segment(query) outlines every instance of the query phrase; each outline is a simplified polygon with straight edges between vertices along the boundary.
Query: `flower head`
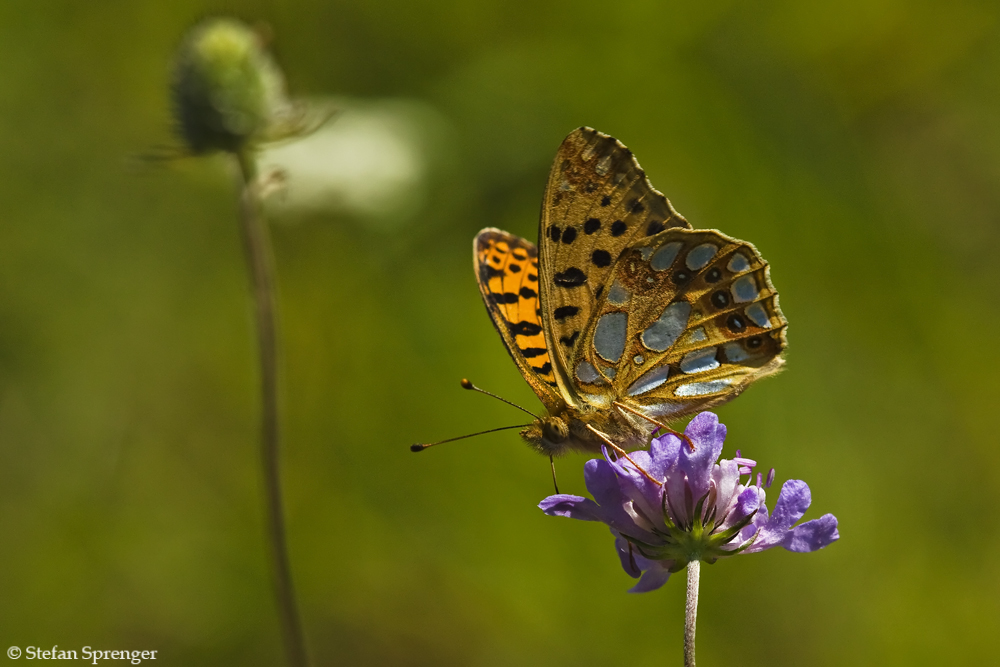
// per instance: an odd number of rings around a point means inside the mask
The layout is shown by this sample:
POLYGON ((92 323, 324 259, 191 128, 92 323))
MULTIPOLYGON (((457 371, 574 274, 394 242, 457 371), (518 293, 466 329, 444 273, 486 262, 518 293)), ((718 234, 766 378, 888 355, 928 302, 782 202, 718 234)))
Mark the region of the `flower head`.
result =
POLYGON ((176 58, 173 92, 175 111, 180 134, 193 153, 202 153, 214 150, 240 152, 247 144, 267 138, 289 107, 284 91, 283 75, 263 46, 260 35, 239 21, 225 18, 213 18, 205 21, 193 28, 178 51, 176 58))
POLYGON ((681 571, 689 561, 700 560, 713 564, 718 558, 743 553, 754 553, 779 545, 792 552, 810 552, 824 547, 838 539, 837 520, 832 514, 794 526, 812 502, 808 486, 801 480, 789 480, 783 485, 773 512, 769 514, 765 501, 766 490, 773 480, 773 468, 765 480, 759 471, 754 482, 755 461, 739 456, 719 461, 727 429, 712 412, 703 412, 693 419, 684 432, 694 450, 672 433, 653 440, 649 451, 634 451, 626 457, 613 457, 605 449, 605 458, 590 460, 585 464, 585 480, 592 499, 566 494, 551 495, 538 505, 547 514, 605 523, 611 528, 623 567, 630 576, 641 579, 631 592, 646 592, 661 587, 673 572, 681 571), (744 484, 741 476, 750 475, 744 484))

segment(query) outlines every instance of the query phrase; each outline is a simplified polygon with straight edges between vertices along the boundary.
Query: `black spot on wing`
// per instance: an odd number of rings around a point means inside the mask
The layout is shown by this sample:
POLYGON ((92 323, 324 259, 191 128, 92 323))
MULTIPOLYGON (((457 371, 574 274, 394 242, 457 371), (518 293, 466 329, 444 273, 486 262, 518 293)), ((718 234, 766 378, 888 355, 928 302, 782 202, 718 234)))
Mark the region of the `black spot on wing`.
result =
POLYGON ((487 279, 494 277, 501 277, 505 275, 504 269, 498 269, 490 266, 484 263, 481 267, 484 274, 487 279))
POLYGON ((511 273, 519 273, 522 269, 521 265, 510 263, 512 264, 509 264, 508 268, 511 273))
POLYGON ((560 338, 560 343, 568 347, 572 347, 579 335, 581 331, 575 331, 572 335, 568 336, 564 336, 560 338))
POLYGON ((560 321, 575 315, 580 311, 578 307, 569 305, 571 306, 563 306, 556 308, 553 314, 554 318, 560 321))
POLYGON ((521 321, 516 323, 508 322, 508 328, 513 336, 520 336, 518 335, 531 336, 538 335, 542 330, 541 326, 538 323, 525 321, 521 321))
POLYGON ((530 288, 526 286, 522 286, 519 292, 520 296, 525 299, 531 299, 537 297, 537 293, 530 288))
POLYGON ((550 362, 547 362, 540 367, 532 367, 532 370, 541 375, 545 375, 551 373, 552 367, 550 362))
POLYGON ((564 271, 555 274, 554 279, 554 283, 558 286, 569 288, 577 287, 586 283, 587 277, 583 271, 575 267, 570 267, 564 271))
POLYGON ((611 256, 609 252, 601 249, 597 249, 592 253, 591 260, 594 265, 601 268, 608 267, 611 263, 611 256))
POLYGON ((657 234, 665 229, 664 222, 657 220, 652 220, 649 224, 646 231, 646 236, 651 236, 657 234))
POLYGON ((570 244, 576 239, 577 233, 576 229, 573 227, 567 227, 564 231, 562 235, 562 243, 566 244, 570 244))
POLYGON ((621 220, 617 220, 612 224, 611 231, 612 236, 617 237, 621 236, 625 233, 627 229, 627 225, 621 220))
POLYGON ((549 238, 554 242, 560 240, 561 230, 557 225, 553 225, 548 228, 549 238))
POLYGON ((584 232, 589 235, 597 231, 601 228, 601 221, 597 218, 589 218, 584 225, 584 232))
POLYGON ((610 205, 611 201, 611 197, 608 195, 604 195, 601 200, 600 204, 602 207, 606 207, 610 205))
POLYGON ((490 299, 497 304, 513 304, 518 302, 519 298, 518 294, 510 292, 502 293, 490 292, 490 299))
POLYGON ((521 355, 527 358, 531 358, 539 356, 547 353, 546 348, 537 348, 531 347, 529 348, 520 348, 521 355))

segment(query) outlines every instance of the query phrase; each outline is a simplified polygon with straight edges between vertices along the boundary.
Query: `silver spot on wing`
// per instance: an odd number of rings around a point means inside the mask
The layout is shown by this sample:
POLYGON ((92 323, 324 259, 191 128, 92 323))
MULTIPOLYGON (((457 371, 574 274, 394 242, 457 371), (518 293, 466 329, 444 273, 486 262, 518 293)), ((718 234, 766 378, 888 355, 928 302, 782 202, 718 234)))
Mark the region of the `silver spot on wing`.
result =
POLYGON ((627 327, 627 313, 621 312, 611 312, 602 316, 598 322, 595 330, 593 344, 595 349, 600 356, 607 361, 615 363, 619 360, 624 350, 627 327))
POLYGON ((746 257, 742 254, 737 252, 733 254, 727 265, 728 270, 733 273, 742 273, 750 268, 750 264, 746 257))
POLYGON ((682 245, 680 242, 671 242, 660 247, 652 257, 650 264, 651 268, 657 271, 661 271, 669 268, 673 263, 682 245))
POLYGON ((738 363, 746 360, 750 358, 750 356, 741 344, 735 342, 727 344, 723 347, 727 361, 731 363, 738 363))
POLYGON ((576 368, 576 375, 579 380, 584 383, 592 383, 601 377, 600 375, 595 367, 587 361, 581 361, 576 368))
POLYGON ((686 327, 691 311, 691 306, 686 302, 681 301, 670 304, 666 307, 660 317, 647 328, 641 335, 643 344, 649 349, 658 352, 663 352, 671 347, 686 327))
POLYGON ((709 243, 705 243, 697 246, 690 251, 687 255, 685 262, 688 268, 692 270, 698 270, 706 266, 718 250, 716 245, 709 243))
POLYGON ((669 366, 659 366, 647 372, 638 378, 627 390, 628 396, 636 396, 647 392, 660 386, 666 382, 669 372, 669 366))
POLYGON ((720 379, 706 382, 692 383, 679 386, 675 391, 675 395, 683 397, 698 396, 715 393, 723 390, 730 384, 730 380, 726 379, 720 379))
POLYGON ((745 312, 748 318, 752 320, 754 323, 763 328, 771 328, 770 320, 763 306, 759 303, 754 303, 746 308, 745 312))
POLYGON ((615 280, 610 289, 607 298, 609 303, 616 306, 624 306, 628 301, 630 297, 630 292, 623 287, 618 280, 615 280))
POLYGON ((681 370, 687 374, 697 373, 715 369, 721 365, 716 358, 717 348, 711 347, 690 352, 681 359, 680 366, 681 370))
POLYGON ((740 278, 733 283, 730 290, 733 296, 735 302, 739 303, 751 301, 757 298, 758 292, 756 284, 752 275, 748 275, 740 278))

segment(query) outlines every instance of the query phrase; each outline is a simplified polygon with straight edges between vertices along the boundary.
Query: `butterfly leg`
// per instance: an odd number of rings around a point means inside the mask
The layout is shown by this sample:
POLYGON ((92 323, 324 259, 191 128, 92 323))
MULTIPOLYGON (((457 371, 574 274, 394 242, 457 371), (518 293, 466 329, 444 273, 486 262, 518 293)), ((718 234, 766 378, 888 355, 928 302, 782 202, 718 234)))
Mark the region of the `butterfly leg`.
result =
POLYGON ((610 437, 587 423, 586 428, 596 435, 616 452, 619 456, 623 457, 627 460, 642 474, 648 479, 655 484, 662 487, 663 483, 652 476, 632 459, 626 451, 611 441, 610 437))
POLYGON ((550 454, 550 464, 553 482, 556 495, 560 494, 554 464, 554 458, 550 454))
POLYGON ((688 436, 669 427, 664 424, 649 417, 639 411, 632 408, 617 401, 612 404, 621 410, 629 412, 649 422, 658 427, 658 429, 654 429, 654 433, 659 429, 663 430, 667 433, 674 435, 686 443, 691 451, 695 451, 695 446, 688 436))

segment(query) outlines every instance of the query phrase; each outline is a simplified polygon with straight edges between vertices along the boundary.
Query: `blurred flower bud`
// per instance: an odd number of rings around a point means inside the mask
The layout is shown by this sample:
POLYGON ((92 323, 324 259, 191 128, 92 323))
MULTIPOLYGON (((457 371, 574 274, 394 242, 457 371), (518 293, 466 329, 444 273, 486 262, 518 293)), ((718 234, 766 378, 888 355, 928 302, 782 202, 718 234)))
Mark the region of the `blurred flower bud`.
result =
POLYGON ((276 119, 284 114, 289 105, 285 97, 283 75, 263 46, 260 35, 244 24, 233 19, 213 18, 198 24, 187 35, 176 56, 173 86, 173 103, 179 133, 191 151, 197 154, 217 150, 240 152, 253 143, 267 137, 276 119))

